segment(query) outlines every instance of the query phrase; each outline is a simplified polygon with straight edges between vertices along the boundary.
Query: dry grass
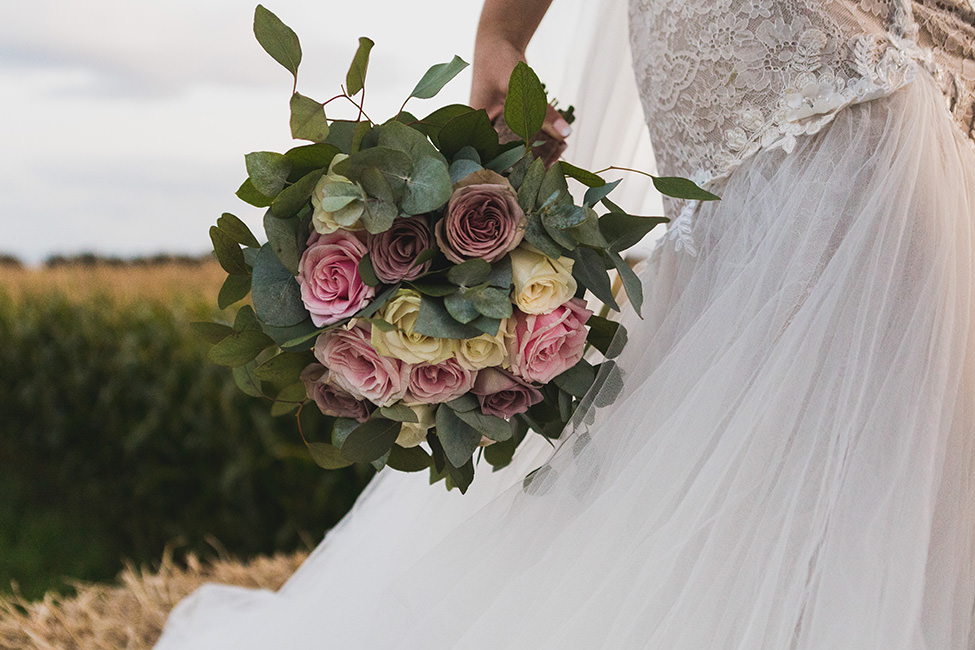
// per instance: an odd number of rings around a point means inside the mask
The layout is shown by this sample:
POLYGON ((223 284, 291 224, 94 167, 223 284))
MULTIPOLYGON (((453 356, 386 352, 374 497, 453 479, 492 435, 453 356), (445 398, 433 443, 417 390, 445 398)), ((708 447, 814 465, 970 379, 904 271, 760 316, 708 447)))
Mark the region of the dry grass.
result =
POLYGON ((295 570, 308 555, 304 551, 296 554, 257 558, 244 563, 223 559, 204 564, 194 556, 189 556, 185 567, 178 567, 168 553, 157 572, 125 568, 116 585, 76 584, 76 596, 65 597, 48 594, 41 602, 29 603, 18 597, 0 597, 0 648, 7 650, 137 650, 150 649, 158 638, 169 612, 176 603, 206 581, 258 588, 277 589, 295 570))
POLYGON ((102 295, 108 295, 120 301, 147 300, 163 304, 171 304, 174 299, 202 297, 215 304, 217 292, 227 275, 214 260, 198 264, 171 262, 145 265, 77 264, 38 268, 17 267, 12 265, 0 265, 0 290, 16 298, 56 291, 79 301, 102 295))

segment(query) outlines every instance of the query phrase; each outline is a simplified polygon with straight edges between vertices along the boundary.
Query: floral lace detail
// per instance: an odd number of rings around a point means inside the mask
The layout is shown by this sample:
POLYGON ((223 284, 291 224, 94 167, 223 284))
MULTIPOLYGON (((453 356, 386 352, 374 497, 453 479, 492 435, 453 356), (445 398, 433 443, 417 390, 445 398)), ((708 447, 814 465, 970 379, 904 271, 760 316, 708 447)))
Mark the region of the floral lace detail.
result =
MULTIPOLYGON (((794 0, 630 0, 630 25, 634 67, 661 174, 688 176, 700 184, 713 186, 758 151, 777 147, 791 153, 798 137, 819 132, 843 107, 890 94, 910 82, 920 68, 938 78, 956 122, 970 137, 975 131, 975 7, 970 0, 794 0)), ((677 245, 693 255, 692 225, 697 203, 665 200, 667 214, 676 215, 668 235, 677 245)))

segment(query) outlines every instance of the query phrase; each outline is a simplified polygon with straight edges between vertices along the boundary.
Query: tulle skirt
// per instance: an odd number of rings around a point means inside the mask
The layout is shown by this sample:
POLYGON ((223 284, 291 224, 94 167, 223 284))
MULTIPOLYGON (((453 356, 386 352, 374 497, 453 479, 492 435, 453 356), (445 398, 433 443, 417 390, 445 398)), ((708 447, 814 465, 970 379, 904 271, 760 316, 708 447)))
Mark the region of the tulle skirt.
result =
POLYGON ((823 132, 801 141, 794 152, 766 151, 750 159, 719 188, 721 202, 704 205, 696 222, 697 257, 661 246, 642 270, 647 296, 644 319, 626 318, 632 339, 620 359, 620 376, 610 376, 555 451, 541 440, 521 449, 514 466, 493 474, 483 465, 466 497, 427 486, 423 476, 382 472, 345 519, 278 594, 208 585, 182 603, 172 615, 159 649, 273 648, 783 650, 958 650, 975 648, 975 153, 950 121, 934 83, 920 72, 917 80, 891 96, 845 109, 823 132), (621 388, 612 405, 598 406, 607 392, 621 388))

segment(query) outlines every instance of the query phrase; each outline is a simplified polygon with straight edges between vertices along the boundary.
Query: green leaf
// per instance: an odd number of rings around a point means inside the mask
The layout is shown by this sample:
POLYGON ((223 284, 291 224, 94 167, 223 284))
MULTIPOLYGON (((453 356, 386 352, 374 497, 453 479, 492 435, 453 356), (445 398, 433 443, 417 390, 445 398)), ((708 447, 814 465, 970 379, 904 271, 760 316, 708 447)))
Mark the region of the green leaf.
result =
POLYGON ((509 295, 509 291, 493 287, 485 287, 474 292, 473 297, 473 304, 478 313, 489 318, 498 319, 504 319, 512 316, 512 304, 509 295))
POLYGON ((491 266, 491 273, 484 281, 490 286, 505 290, 509 290, 512 284, 512 267, 510 255, 506 255, 491 266))
POLYGON ((241 366, 256 358, 265 349, 274 342, 262 332, 251 330, 240 332, 234 332, 211 348, 208 353, 208 359, 214 363, 232 367, 241 366))
POLYGON ((281 264, 293 275, 297 274, 305 239, 300 232, 301 223, 297 218, 279 219, 269 210, 264 217, 264 227, 268 240, 267 245, 271 247, 281 264))
POLYGON ((355 137, 358 122, 335 120, 330 125, 330 131, 326 143, 334 146, 342 152, 350 155, 353 151, 352 144, 355 137))
POLYGON ((508 90, 504 108, 504 119, 510 129, 528 143, 542 127, 547 109, 547 102, 544 88, 533 70, 523 62, 519 62, 513 70, 509 79, 508 90))
POLYGON ((449 489, 458 488, 462 494, 465 494, 473 480, 474 476, 474 471, 473 458, 470 458, 462 467, 458 468, 453 466, 448 462, 445 467, 447 475, 445 483, 449 489))
POLYGON ((306 390, 303 383, 299 382, 290 384, 277 393, 273 400, 270 411, 271 417, 278 417, 292 413, 298 409, 306 398, 306 390))
POLYGON ((452 283, 456 285, 469 287, 478 285, 486 281, 491 274, 492 268, 490 264, 484 260, 479 258, 474 258, 463 262, 450 268, 447 273, 447 279, 452 283))
POLYGON ((294 31, 286 25, 274 14, 259 4, 255 10, 253 29, 256 37, 263 49, 276 61, 287 69, 297 78, 297 74, 302 55, 299 40, 294 31))
POLYGON ((618 272, 624 289, 630 302, 637 314, 642 316, 641 314, 643 299, 643 290, 642 283, 627 262, 617 253, 611 252, 609 256, 618 272))
POLYGON ((251 152, 244 157, 248 176, 256 190, 262 195, 268 197, 275 197, 285 186, 292 167, 291 161, 285 155, 274 152, 251 152))
POLYGON ((549 208, 557 204, 572 203, 571 196, 569 192, 565 177, 562 173, 559 165, 554 165, 546 171, 546 172, 539 190, 536 205, 540 204, 549 208))
POLYGON ((456 416, 483 435, 498 442, 510 439, 512 436, 512 428, 509 422, 499 417, 484 414, 477 410, 462 412, 455 412, 456 416))
POLYGON ((616 181, 610 182, 597 187, 591 187, 586 192, 584 198, 584 205, 591 207, 595 206, 600 201, 604 199, 621 181, 621 179, 617 179, 616 181))
POLYGON ((695 200, 711 201, 720 199, 720 197, 701 188, 696 184, 688 179, 680 177, 652 177, 652 181, 656 189, 664 195, 676 198, 695 200))
POLYGON ((447 165, 441 160, 431 156, 418 159, 414 162, 412 175, 406 180, 405 190, 401 203, 402 211, 409 215, 416 215, 434 211, 447 203, 452 193, 452 184, 447 165))
POLYGON ((265 397, 259 380, 254 376, 253 372, 256 365, 256 361, 252 361, 240 366, 232 368, 231 372, 235 383, 242 392, 253 397, 265 397))
POLYGON ((481 331, 471 326, 460 323, 451 316, 444 305, 443 300, 423 296, 417 319, 414 325, 414 332, 421 334, 440 338, 461 339, 473 338, 480 335, 481 331))
POLYGON ((368 198, 365 202, 363 208, 363 212, 360 217, 360 221, 369 233, 376 234, 386 231, 391 227, 398 215, 398 210, 395 204, 378 199, 368 198))
POLYGON ((352 432, 360 426, 360 423, 356 420, 349 418, 340 417, 335 419, 332 429, 331 436, 332 444, 340 448, 352 432))
POLYGON ((542 224, 541 217, 533 212, 527 215, 527 221, 524 239, 530 244, 551 258, 556 259, 564 255, 564 249, 551 238, 542 224))
POLYGON ((430 282, 415 281, 407 283, 411 287, 423 295, 435 297, 442 297, 450 295, 456 292, 457 288, 455 285, 430 282))
POLYGON ((525 156, 526 150, 525 145, 518 145, 502 152, 488 162, 485 167, 493 171, 500 173, 506 171, 520 161, 525 156))
POLYGON ((245 304, 239 308, 236 314, 233 325, 233 329, 238 332, 249 331, 263 331, 262 325, 251 306, 245 304))
POLYGON ((459 116, 474 112, 474 109, 468 106, 460 104, 451 104, 438 109, 426 117, 412 125, 413 128, 427 135, 438 148, 440 147, 438 138, 440 130, 451 120, 459 116))
POLYGON ((669 220, 664 217, 639 217, 620 212, 610 212, 599 219, 599 227, 608 243, 609 251, 620 252, 637 244, 655 227, 669 220))
POLYGON ((259 192, 254 186, 250 178, 247 178, 242 184, 236 192, 236 196, 245 202, 255 207, 268 207, 272 204, 272 199, 259 192))
POLYGON ((255 369, 254 374, 259 379, 281 385, 289 385, 299 381, 300 374, 307 366, 315 360, 310 352, 299 353, 293 352, 282 352, 258 365, 255 369))
POLYGON ((233 332, 233 328, 225 324, 212 322, 191 322, 190 325, 196 335, 211 345, 218 343, 233 332))
POLYGON ((218 219, 216 223, 217 227, 238 243, 250 247, 259 247, 260 245, 258 241, 248 228, 246 224, 233 214, 225 212, 218 219))
POLYGON ((376 313, 398 292, 400 285, 398 283, 388 287, 377 295, 368 305, 354 315, 357 318, 361 318, 368 319, 376 313))
POLYGON ((473 160, 464 158, 458 158, 451 163, 448 170, 450 176, 451 182, 455 184, 462 180, 471 174, 484 169, 481 164, 473 160))
POLYGON ((467 324, 479 317, 480 315, 473 302, 470 298, 465 297, 461 291, 459 291, 444 298, 444 305, 451 317, 460 323, 467 324))
POLYGON ((354 464, 344 457, 339 449, 332 445, 327 443, 308 443, 307 447, 312 458, 317 465, 327 470, 341 469, 354 464))
POLYGON ((361 278, 366 285, 372 287, 376 287, 381 283, 375 273, 371 260, 370 254, 366 253, 360 260, 358 266, 358 272, 361 278))
POLYGON ((381 172, 395 196, 399 196, 405 188, 406 180, 413 173, 413 163, 407 153, 393 148, 379 146, 363 150, 336 164, 335 171, 355 181, 363 182, 367 170, 373 168, 381 172))
POLYGON ((583 397, 594 384, 596 377, 596 370, 588 361, 582 359, 570 368, 557 376, 552 380, 558 388, 575 397, 583 397))
POLYGON ((436 414, 436 424, 437 434, 449 464, 456 468, 462 467, 470 461, 481 439, 481 433, 472 426, 460 418, 458 413, 444 405, 439 405, 436 414))
POLYGON ((599 220, 594 210, 588 206, 584 206, 585 220, 581 223, 569 229, 569 233, 578 243, 592 247, 602 249, 609 247, 609 242, 605 239, 599 226, 599 220))
POLYGON ((446 403, 450 408, 457 412, 467 412, 475 409, 479 407, 478 399, 472 393, 465 393, 465 394, 446 403))
POLYGON ((265 332, 270 336, 285 350, 303 350, 308 348, 308 343, 319 335, 324 329, 314 325, 309 317, 296 325, 285 327, 275 327, 264 325, 265 332))
POLYGON ((246 275, 250 273, 250 269, 245 262, 243 254, 237 242, 229 235, 216 226, 210 226, 209 233, 213 246, 214 252, 220 264, 227 273, 233 275, 246 275))
POLYGON ((261 248, 253 274, 252 299, 257 316, 266 324, 278 327, 286 327, 299 324, 309 316, 303 304, 297 282, 291 272, 281 264, 277 256, 267 243, 261 248))
POLYGON ((606 181, 594 173, 578 167, 564 161, 558 161, 564 175, 575 179, 591 188, 598 188, 606 185, 606 181))
POLYGON ((534 160, 528 170, 518 190, 518 201, 524 212, 529 213, 533 211, 537 205, 538 195, 545 177, 546 173, 544 162, 540 158, 534 160))
POLYGON ((401 423, 381 418, 374 418, 360 425, 349 434, 340 447, 343 457, 354 462, 372 462, 382 457, 389 452, 400 432, 401 423))
POLYGON ((553 230, 563 231, 581 224, 586 220, 586 212, 585 208, 569 203, 560 203, 542 211, 541 215, 542 221, 550 235, 554 237, 553 230))
POLYGON ((218 308, 225 309, 246 297, 251 290, 252 277, 249 275, 228 275, 221 288, 218 295, 218 308))
POLYGON ((455 55, 450 62, 434 65, 426 72, 411 93, 409 97, 423 99, 432 98, 452 79, 469 65, 459 57, 455 55))
POLYGON ((390 406, 380 408, 379 410, 382 416, 393 421, 402 422, 419 423, 418 415, 409 407, 401 403, 397 403, 390 406))
POLYGON ((471 322, 470 325, 476 329, 478 334, 486 334, 490 336, 496 336, 500 327, 501 319, 491 318, 482 315, 477 319, 471 322))
POLYGON ((302 145, 291 149, 284 154, 292 163, 292 178, 296 175, 300 177, 315 169, 327 169, 335 155, 340 153, 339 149, 331 144, 315 143, 317 144, 302 145))
POLYGON ((432 463, 432 457, 424 450, 418 446, 405 448, 395 445, 390 450, 387 465, 395 470, 405 472, 415 472, 422 471, 430 467, 432 463))
POLYGON ((625 344, 627 337, 626 330, 619 323, 597 315, 592 315, 586 324, 589 328, 587 342, 592 345, 608 358, 616 356, 625 344), (612 345, 618 333, 620 338, 616 345, 612 345))
POLYGON ((292 96, 290 103, 290 126, 292 138, 306 140, 323 144, 328 136, 329 130, 323 104, 296 92, 292 96))
POLYGON ((307 174, 291 185, 282 190, 272 202, 271 209, 276 218, 285 219, 295 216, 308 203, 317 184, 324 174, 324 170, 318 169, 307 174))
POLYGON ((354 95, 362 90, 364 85, 369 59, 370 51, 374 45, 373 41, 365 37, 360 37, 358 47, 346 76, 346 90, 349 95, 354 95))
POLYGON ((585 247, 579 247, 567 254, 575 260, 572 272, 578 283, 590 291, 601 301, 612 309, 619 311, 619 307, 613 295, 610 280, 606 270, 603 256, 595 250, 585 247))
POLYGON ((499 148, 498 134, 491 123, 490 119, 484 110, 477 110, 461 114, 453 118, 440 129, 437 138, 439 148, 448 159, 452 159, 457 152, 466 146, 472 146, 477 150, 482 160, 490 160, 497 155, 499 148))

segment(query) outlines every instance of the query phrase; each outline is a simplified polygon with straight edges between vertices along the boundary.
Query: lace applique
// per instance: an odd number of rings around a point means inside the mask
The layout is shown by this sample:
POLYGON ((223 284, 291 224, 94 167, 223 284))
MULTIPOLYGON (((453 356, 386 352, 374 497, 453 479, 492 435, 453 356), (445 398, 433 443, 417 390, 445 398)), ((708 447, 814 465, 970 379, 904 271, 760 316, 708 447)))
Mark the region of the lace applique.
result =
MULTIPOLYGON (((941 85, 955 121, 970 138, 975 129, 975 0, 735 0, 630 0, 630 23, 634 68, 661 174, 687 176, 705 186, 723 179, 758 150, 778 147, 791 153, 799 136, 817 133, 847 106, 890 94, 910 82, 919 67, 932 73, 941 85)), ((676 215, 667 238, 692 255, 696 251, 690 234, 697 203, 664 199, 668 214, 676 215)))

